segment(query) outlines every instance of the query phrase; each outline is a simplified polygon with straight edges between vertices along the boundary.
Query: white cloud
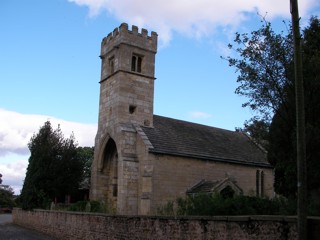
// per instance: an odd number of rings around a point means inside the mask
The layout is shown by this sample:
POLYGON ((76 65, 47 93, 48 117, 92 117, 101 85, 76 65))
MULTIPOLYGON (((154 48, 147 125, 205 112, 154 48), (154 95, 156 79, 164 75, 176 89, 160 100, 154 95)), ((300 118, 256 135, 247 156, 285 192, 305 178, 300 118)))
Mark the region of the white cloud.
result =
MULTIPOLYGON (((228 26, 233 27, 238 25, 246 19, 249 14, 259 12, 263 14, 267 12, 270 19, 277 16, 284 17, 290 17, 289 5, 289 1, 267 0, 245 0, 241 1, 227 0, 222 1, 216 0, 172 0, 168 2, 161 0, 119 0, 68 0, 78 5, 89 7, 89 16, 94 16, 106 11, 120 21, 122 21, 142 27, 154 29, 159 33, 160 40, 165 44, 169 42, 173 31, 176 31, 194 37, 199 38, 213 33, 217 26, 228 26)), ((319 4, 317 0, 307 0, 299 2, 300 15, 303 16, 312 8, 319 4)))
POLYGON ((0 173, 4 176, 2 177, 3 183, 1 184, 8 185, 14 189, 15 194, 20 194, 21 188, 22 190, 23 181, 25 177, 26 171, 26 169, 28 165, 28 161, 26 160, 15 160, 10 163, 4 164, 0 162, 0 173))
POLYGON ((29 141, 33 134, 38 132, 40 127, 43 126, 44 122, 48 120, 51 122, 53 128, 56 129, 60 123, 61 129, 65 136, 65 137, 69 137, 73 131, 73 133, 80 146, 94 146, 94 138, 96 133, 97 127, 95 124, 85 124, 67 121, 48 116, 40 115, 23 114, 3 109, 0 109, 0 152, 0 156, 4 156, 8 154, 13 153, 24 155, 29 154, 29 149, 28 151, 27 145, 29 141))
POLYGON ((197 111, 193 111, 195 112, 190 112, 189 115, 191 118, 196 119, 208 119, 212 117, 212 115, 208 113, 197 111))
POLYGON ((62 131, 65 137, 69 137, 73 131, 76 139, 80 146, 94 146, 94 138, 98 127, 94 124, 85 124, 67 121, 49 116, 39 115, 23 114, 3 109, 0 108, 0 172, 3 176, 3 184, 12 186, 16 194, 20 193, 28 164, 28 159, 30 154, 27 145, 34 133, 38 132, 40 127, 43 126, 44 122, 49 120, 54 130, 57 128, 59 124, 62 131))

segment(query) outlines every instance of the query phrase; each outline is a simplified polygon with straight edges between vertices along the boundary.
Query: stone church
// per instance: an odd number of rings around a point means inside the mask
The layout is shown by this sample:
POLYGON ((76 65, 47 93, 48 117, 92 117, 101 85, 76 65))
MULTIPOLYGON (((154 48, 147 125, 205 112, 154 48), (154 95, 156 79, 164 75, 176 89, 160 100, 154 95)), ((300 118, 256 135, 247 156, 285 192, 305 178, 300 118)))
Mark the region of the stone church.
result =
POLYGON ((157 34, 153 31, 149 36, 147 30, 143 29, 139 32, 138 28, 134 25, 130 31, 127 24, 123 23, 106 37, 102 40, 101 51, 102 66, 101 71, 98 130, 95 141, 95 151, 92 173, 90 199, 104 201, 111 205, 120 214, 154 214, 158 207, 177 197, 202 193, 222 193, 226 191, 235 195, 273 196, 273 170, 267 160, 265 151, 244 133, 231 131, 160 116, 153 114, 155 70, 155 57, 157 50, 157 34))

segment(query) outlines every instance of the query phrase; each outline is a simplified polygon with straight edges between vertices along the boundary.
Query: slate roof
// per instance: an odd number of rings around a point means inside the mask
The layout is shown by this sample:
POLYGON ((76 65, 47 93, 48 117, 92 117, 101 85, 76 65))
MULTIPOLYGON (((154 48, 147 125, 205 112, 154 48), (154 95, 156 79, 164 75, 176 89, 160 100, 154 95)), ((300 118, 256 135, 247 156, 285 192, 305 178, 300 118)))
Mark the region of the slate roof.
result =
POLYGON ((213 127, 198 124, 155 115, 153 120, 154 128, 141 127, 153 147, 149 147, 149 152, 157 154, 167 154, 171 155, 189 157, 208 160, 258 166, 271 167, 267 160, 266 152, 252 141, 249 136, 241 132, 231 131, 213 127))

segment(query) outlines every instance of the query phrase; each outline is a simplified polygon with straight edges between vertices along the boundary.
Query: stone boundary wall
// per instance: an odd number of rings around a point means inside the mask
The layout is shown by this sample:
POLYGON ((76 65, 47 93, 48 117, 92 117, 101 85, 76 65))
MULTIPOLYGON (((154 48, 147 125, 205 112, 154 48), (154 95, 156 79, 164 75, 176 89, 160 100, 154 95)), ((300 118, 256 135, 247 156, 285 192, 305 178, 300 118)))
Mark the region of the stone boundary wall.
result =
MULTIPOLYGON (((45 233, 59 239, 145 239, 188 239, 192 240, 199 239, 235 240, 240 239, 275 239, 297 239, 296 217, 267 216, 241 216, 219 217, 177 217, 143 216, 126 216, 86 213, 41 210, 27 211, 16 208, 13 211, 13 223, 31 229, 45 233)), ((317 231, 320 231, 320 218, 309 219, 309 233, 308 239, 316 239, 317 231)))

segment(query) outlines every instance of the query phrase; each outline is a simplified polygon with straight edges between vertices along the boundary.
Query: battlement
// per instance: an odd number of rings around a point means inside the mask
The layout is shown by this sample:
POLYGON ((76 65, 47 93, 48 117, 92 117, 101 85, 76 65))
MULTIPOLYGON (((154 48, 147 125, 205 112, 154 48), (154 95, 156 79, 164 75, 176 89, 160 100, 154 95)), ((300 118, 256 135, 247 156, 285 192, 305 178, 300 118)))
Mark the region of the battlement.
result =
POLYGON ((154 52, 158 51, 157 50, 157 40, 158 36, 156 32, 151 31, 151 36, 148 36, 148 30, 142 28, 140 34, 138 27, 133 25, 131 30, 128 29, 128 24, 126 23, 122 23, 119 28, 116 28, 105 37, 102 41, 102 50, 105 54, 109 49, 111 49, 117 46, 122 43, 125 43, 138 47, 154 52))

